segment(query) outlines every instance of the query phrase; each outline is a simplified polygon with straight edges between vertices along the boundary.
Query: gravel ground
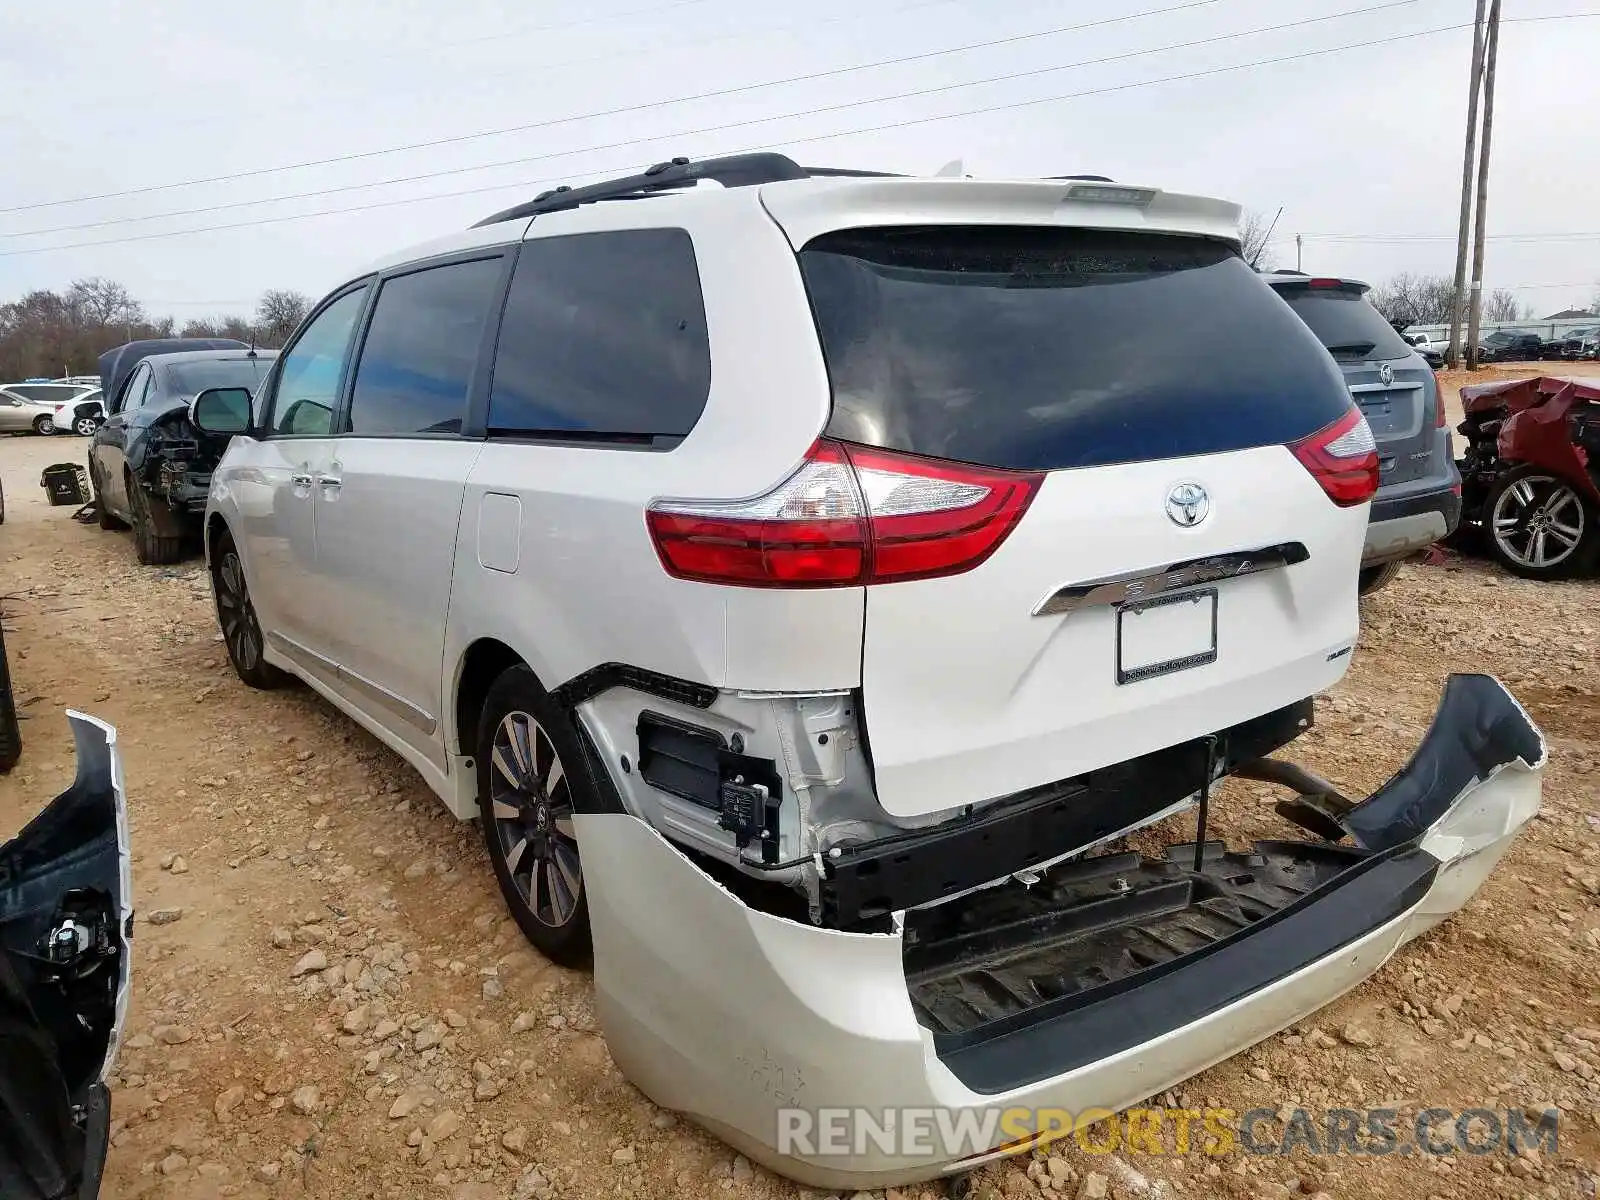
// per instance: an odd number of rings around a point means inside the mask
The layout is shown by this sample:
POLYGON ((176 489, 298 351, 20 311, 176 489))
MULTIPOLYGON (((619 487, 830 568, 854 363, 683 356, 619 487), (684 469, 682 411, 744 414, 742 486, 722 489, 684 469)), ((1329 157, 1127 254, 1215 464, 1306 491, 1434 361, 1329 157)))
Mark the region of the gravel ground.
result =
MULTIPOLYGON (((454 822, 399 759, 304 688, 256 693, 236 682, 218 638, 202 566, 138 568, 128 538, 74 523, 36 487, 42 465, 84 456, 81 439, 0 439, 9 516, 0 533, 0 589, 25 735, 24 762, 0 783, 0 835, 8 836, 69 781, 73 758, 62 708, 76 706, 118 725, 130 797, 138 913, 133 1005, 114 1095, 115 1134, 106 1197, 282 1197, 793 1197, 803 1193, 653 1106, 619 1076, 596 1026, 589 977, 547 964, 506 919, 475 829, 454 822)), ((978 1197, 1311 1196, 1426 1200, 1431 1197, 1594 1197, 1600 1158, 1600 743, 1600 582, 1543 585, 1514 580, 1481 563, 1413 565, 1364 606, 1362 639, 1348 679, 1318 703, 1318 727, 1296 744, 1296 757, 1352 792, 1379 786, 1419 740, 1449 671, 1492 671, 1510 684, 1552 740, 1543 813, 1504 861, 1467 914, 1407 947, 1371 981, 1295 1028, 1192 1079, 1165 1102, 1234 1107, 1562 1107, 1560 1151, 1518 1159, 1091 1155, 1073 1146, 984 1170, 963 1185, 978 1197)), ((1216 823, 1232 844, 1296 833, 1275 817, 1264 785, 1229 783, 1215 801, 1216 823)), ((949 1194, 943 1186, 909 1189, 904 1198, 949 1194)))

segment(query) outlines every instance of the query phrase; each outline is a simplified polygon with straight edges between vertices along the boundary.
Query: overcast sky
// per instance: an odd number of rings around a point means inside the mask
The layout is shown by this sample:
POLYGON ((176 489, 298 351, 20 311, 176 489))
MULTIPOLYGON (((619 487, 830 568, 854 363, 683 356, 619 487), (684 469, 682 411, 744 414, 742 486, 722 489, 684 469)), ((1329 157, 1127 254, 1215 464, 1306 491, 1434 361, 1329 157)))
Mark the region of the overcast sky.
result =
MULTIPOLYGON (((1284 0, 818 0, 596 0, 255 0, 76 0, 69 4, 8 3, 0 56, 0 301, 93 274, 123 280, 153 313, 188 317, 249 310, 263 289, 285 286, 318 296, 375 257, 462 226, 556 182, 630 170, 665 157, 773 148, 812 163, 931 173, 955 158, 984 177, 1096 172, 1131 182, 1223 196, 1271 214, 1282 206, 1278 265, 1294 266, 1294 234, 1305 234, 1305 269, 1382 280, 1399 271, 1452 271, 1471 29, 1390 38, 1472 22, 1474 0, 1284 0), (65 204, 55 202, 265 169, 245 178, 65 204), (915 55, 925 58, 772 86, 751 86, 915 55), (539 127, 388 153, 394 147, 539 123, 539 127), (155 238, 148 235, 249 222, 249 226, 155 238), (1245 36, 1232 35, 1319 17, 1331 19, 1245 36), (1277 63, 1263 61, 1344 46, 1359 47, 1277 63), (288 170, 293 164, 357 155, 354 160, 288 170)), ((1600 19, 1507 23, 1501 41, 1486 286, 1515 287, 1540 315, 1589 302, 1600 278, 1600 19)), ((1600 0, 1505 0, 1507 19, 1600 11, 1600 0)))

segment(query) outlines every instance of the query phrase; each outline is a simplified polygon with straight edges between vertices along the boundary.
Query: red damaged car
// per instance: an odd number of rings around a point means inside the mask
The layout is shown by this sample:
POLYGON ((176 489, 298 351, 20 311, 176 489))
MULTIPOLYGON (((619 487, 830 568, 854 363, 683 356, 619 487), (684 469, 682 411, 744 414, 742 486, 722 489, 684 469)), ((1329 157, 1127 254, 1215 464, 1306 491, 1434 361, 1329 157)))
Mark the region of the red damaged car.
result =
POLYGON ((1600 380, 1540 378, 1467 386, 1460 390, 1465 419, 1458 428, 1468 442, 1465 455, 1458 463, 1463 482, 1463 526, 1472 525, 1482 531, 1489 552, 1512 573, 1534 579, 1560 578, 1591 569, 1600 553, 1600 380))

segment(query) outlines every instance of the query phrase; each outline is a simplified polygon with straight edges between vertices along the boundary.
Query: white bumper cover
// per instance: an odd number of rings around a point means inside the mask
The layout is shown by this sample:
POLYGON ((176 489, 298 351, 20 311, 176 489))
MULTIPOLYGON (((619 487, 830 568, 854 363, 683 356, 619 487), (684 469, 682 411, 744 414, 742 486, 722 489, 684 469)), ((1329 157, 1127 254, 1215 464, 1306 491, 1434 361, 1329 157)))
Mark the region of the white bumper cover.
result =
MULTIPOLYGON (((1235 1000, 1173 1024, 1152 1021, 1138 1043, 1086 1062, 1040 1080, 1009 1088, 975 1090, 948 1067, 912 1009, 898 934, 856 934, 811 927, 753 910, 705 875, 641 820, 617 814, 577 817, 594 932, 598 1008, 612 1056, 632 1082, 659 1104, 688 1115, 758 1162, 813 1187, 877 1188, 921 1180, 1023 1148, 998 1135, 976 1155, 907 1155, 868 1144, 839 1156, 784 1154, 779 1151, 780 1110, 934 1108, 954 1111, 1000 1108, 1121 1109, 1159 1092, 1299 1020, 1367 978, 1403 944, 1463 906, 1539 807, 1544 741, 1522 709, 1495 679, 1459 675, 1450 680, 1431 729, 1407 766, 1344 821, 1354 842, 1387 863, 1404 856, 1419 880, 1415 898, 1325 954, 1235 1000)), ((1071 1014, 1024 1032, 1045 1056, 1074 1035, 1071 1014)), ((1310 896, 1302 918, 1326 926, 1342 902, 1337 881, 1310 896)), ((1248 950, 1253 928, 1236 943, 1248 950)), ((1231 969, 1216 954, 1213 969, 1231 969)))

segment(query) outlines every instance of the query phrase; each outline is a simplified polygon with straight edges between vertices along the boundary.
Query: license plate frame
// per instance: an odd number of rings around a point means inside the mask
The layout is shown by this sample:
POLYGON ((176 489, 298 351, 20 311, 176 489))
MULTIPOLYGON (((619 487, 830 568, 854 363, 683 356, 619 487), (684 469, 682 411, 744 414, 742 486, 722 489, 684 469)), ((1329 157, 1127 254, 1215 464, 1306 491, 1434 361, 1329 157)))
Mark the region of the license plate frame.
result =
POLYGON ((1219 593, 1216 587, 1190 590, 1118 606, 1116 626, 1116 682, 1119 686, 1148 680, 1215 663, 1218 656, 1218 619, 1219 593), (1147 613, 1181 604, 1209 606, 1209 613, 1201 615, 1201 626, 1209 622, 1209 646, 1166 658, 1128 665, 1128 621, 1130 617, 1137 619, 1147 613))

